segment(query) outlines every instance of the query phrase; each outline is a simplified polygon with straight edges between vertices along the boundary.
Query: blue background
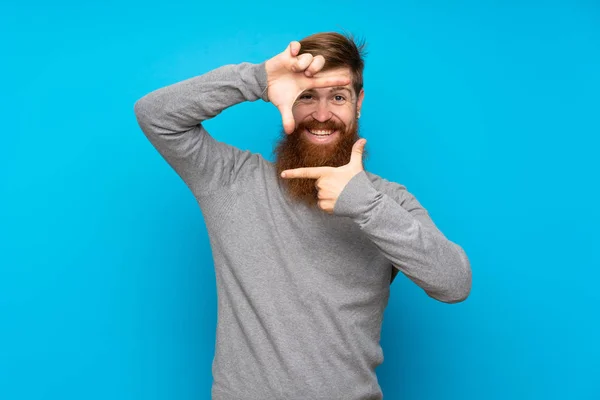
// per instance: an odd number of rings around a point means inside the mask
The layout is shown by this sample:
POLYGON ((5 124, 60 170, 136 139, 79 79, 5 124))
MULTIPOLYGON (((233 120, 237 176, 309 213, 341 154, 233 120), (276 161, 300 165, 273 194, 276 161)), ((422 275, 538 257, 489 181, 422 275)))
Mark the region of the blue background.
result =
MULTIPOLYGON (((191 193, 144 137, 133 115, 134 102, 148 92, 229 63, 264 61, 283 50, 288 43, 315 32, 345 29, 368 40, 361 133, 368 139, 366 169, 406 186, 425 207, 444 234, 466 250, 473 269, 473 290, 466 302, 450 305, 435 301, 401 274, 395 280, 381 335, 385 359, 377 372, 386 399, 600 399, 599 197, 600 103, 600 5, 593 1, 475 1, 454 3, 425 0, 396 2, 282 2, 114 1, 84 5, 78 2, 4 2, 0 10, 1 49, 0 266, 0 399, 209 399, 216 318, 215 276, 203 217, 191 193)), ((261 101, 234 106, 205 124, 215 138, 270 157, 274 141, 279 135, 281 118, 273 105, 261 101)))

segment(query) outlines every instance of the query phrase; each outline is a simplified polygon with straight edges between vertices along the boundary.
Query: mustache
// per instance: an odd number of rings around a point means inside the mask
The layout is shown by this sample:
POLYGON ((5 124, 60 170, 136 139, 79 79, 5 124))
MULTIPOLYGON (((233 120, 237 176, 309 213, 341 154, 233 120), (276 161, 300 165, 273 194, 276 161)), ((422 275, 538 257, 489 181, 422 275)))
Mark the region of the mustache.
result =
POLYGON ((346 128, 345 124, 336 122, 337 121, 330 120, 322 122, 315 120, 308 121, 299 123, 298 128, 299 131, 303 129, 314 130, 338 130, 344 132, 346 128))

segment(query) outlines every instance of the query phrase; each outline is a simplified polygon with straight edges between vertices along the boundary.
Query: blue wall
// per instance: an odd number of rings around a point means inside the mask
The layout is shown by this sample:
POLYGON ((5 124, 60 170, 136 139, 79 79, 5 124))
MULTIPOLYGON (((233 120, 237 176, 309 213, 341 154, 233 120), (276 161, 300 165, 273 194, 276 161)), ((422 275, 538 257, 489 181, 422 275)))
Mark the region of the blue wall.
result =
MULTIPOLYGON (((190 192, 146 140, 136 123, 132 104, 147 92, 229 63, 264 61, 284 49, 289 42, 319 31, 346 29, 368 40, 362 130, 370 155, 365 168, 405 185, 429 211, 439 228, 468 252, 473 270, 473 289, 467 302, 451 305, 434 301, 402 274, 395 280, 381 335, 385 361, 377 370, 386 399, 600 399, 599 195, 600 105, 600 4, 592 1, 472 1, 450 6, 442 0, 391 2, 272 2, 114 2, 85 6, 77 2, 3 4, 0 12, 2 145, 0 152, 0 400, 61 399, 209 399, 216 313, 214 272, 208 239, 200 210, 190 192)), ((270 103, 257 102, 237 105, 205 125, 216 138, 269 157, 280 128, 279 113, 270 103)))

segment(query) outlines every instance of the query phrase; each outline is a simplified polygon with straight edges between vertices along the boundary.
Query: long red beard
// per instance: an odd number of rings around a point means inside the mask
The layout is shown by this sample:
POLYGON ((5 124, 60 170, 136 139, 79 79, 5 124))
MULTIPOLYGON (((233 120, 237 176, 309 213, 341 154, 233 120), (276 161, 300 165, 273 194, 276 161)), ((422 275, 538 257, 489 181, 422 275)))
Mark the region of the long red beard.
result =
MULTIPOLYGON (((354 122, 348 130, 344 124, 329 121, 324 124, 314 120, 306 123, 300 123, 294 132, 288 135, 282 130, 282 137, 274 148, 275 164, 279 178, 290 197, 311 207, 316 207, 318 200, 315 179, 284 179, 279 176, 283 170, 305 167, 318 167, 322 166, 339 167, 347 164, 350 160, 353 145, 360 138, 358 134, 358 120, 354 122), (326 130, 331 129, 339 131, 339 136, 335 143, 328 144, 317 144, 308 141, 304 135, 304 128, 326 130)), ((362 157, 367 156, 365 150, 362 157)))

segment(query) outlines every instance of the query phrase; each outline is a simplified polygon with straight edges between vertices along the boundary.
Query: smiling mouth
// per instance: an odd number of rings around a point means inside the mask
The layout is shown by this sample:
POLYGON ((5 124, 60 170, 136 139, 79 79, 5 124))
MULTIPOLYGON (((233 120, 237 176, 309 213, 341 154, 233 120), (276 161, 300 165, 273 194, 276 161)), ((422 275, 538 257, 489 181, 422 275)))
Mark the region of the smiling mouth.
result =
POLYGON ((315 130, 307 129, 308 132, 313 135, 316 136, 320 137, 329 136, 336 132, 336 130, 315 130))

